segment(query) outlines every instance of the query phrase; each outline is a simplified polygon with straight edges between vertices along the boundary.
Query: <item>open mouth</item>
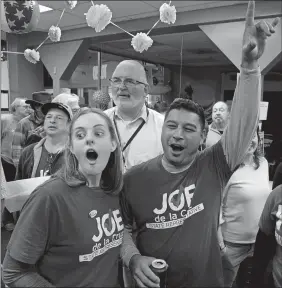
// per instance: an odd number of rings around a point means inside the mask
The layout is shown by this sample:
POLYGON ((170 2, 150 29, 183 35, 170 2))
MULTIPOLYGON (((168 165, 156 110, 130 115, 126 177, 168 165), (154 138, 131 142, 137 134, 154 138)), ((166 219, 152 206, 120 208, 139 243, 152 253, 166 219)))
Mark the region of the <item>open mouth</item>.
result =
POLYGON ((122 94, 117 95, 120 97, 126 98, 130 98, 130 95, 122 94))
POLYGON ((86 153, 86 158, 91 161, 95 161, 98 157, 98 156, 97 152, 93 149, 88 149, 86 153))
POLYGON ((182 145, 178 144, 171 144, 170 147, 172 148, 173 152, 180 152, 184 150, 184 147, 182 145))

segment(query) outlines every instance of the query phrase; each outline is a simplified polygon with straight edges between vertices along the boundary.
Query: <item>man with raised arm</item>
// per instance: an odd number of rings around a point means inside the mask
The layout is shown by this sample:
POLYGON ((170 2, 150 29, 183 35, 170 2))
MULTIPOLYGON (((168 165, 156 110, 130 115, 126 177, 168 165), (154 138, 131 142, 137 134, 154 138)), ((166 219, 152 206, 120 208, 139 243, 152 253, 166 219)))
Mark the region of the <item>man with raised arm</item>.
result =
POLYGON ((205 123, 204 112, 201 106, 190 100, 184 99, 176 99, 171 105, 166 114, 161 137, 164 154, 133 168, 125 175, 123 192, 121 196, 121 205, 125 224, 124 241, 121 253, 124 263, 131 271, 138 286, 143 287, 159 287, 160 279, 151 269, 152 262, 156 257, 165 260, 168 266, 165 278, 167 287, 224 287, 222 268, 222 251, 225 247, 220 247, 217 234, 223 189, 235 168, 242 162, 258 125, 259 113, 259 105, 261 97, 260 72, 258 61, 264 51, 267 37, 271 36, 278 22, 277 18, 270 24, 264 21, 254 24, 254 2, 250 1, 248 6, 243 40, 241 70, 233 101, 229 123, 219 142, 202 152, 197 151, 199 146, 203 141, 205 136, 205 123), (132 229, 134 223, 137 229, 136 246, 132 239, 132 229))

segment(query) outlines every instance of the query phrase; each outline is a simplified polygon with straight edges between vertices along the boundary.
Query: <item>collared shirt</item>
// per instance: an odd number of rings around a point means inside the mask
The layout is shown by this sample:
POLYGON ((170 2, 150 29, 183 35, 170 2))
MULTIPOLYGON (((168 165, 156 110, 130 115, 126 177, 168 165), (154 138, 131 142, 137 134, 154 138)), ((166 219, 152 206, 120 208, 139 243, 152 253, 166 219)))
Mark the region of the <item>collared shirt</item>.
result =
POLYGON ((210 147, 217 143, 221 138, 223 133, 223 131, 219 131, 216 127, 214 123, 213 123, 209 126, 209 130, 206 139, 206 148, 210 147))
POLYGON ((116 131, 120 138, 122 150, 130 138, 142 122, 143 119, 145 123, 144 125, 128 146, 123 153, 125 161, 125 171, 136 165, 140 164, 153 158, 163 153, 163 150, 161 142, 161 133, 164 120, 164 116, 157 112, 153 110, 148 108, 148 116, 147 111, 145 104, 142 109, 141 113, 139 117, 132 121, 127 121, 123 120, 116 107, 104 111, 110 118, 113 122, 114 118, 115 120, 118 131, 116 131))

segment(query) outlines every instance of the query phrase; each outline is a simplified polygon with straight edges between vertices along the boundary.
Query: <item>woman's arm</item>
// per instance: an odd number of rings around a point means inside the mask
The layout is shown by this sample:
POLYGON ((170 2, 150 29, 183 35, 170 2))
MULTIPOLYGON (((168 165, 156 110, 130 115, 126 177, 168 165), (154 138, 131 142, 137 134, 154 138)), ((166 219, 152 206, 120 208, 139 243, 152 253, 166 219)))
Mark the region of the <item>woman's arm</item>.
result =
POLYGON ((2 277, 4 284, 10 287, 55 287, 49 282, 44 278, 37 273, 34 268, 34 265, 32 265, 20 262, 14 259, 10 256, 9 252, 7 252, 4 259, 3 266, 2 277))

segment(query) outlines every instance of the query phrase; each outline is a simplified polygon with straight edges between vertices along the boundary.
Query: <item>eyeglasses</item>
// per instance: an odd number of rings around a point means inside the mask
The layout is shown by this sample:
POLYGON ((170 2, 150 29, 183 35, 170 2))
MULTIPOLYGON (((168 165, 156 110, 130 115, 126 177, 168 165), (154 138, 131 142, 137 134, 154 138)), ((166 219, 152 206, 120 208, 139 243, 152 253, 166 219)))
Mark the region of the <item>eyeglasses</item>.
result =
POLYGON ((108 80, 112 83, 112 85, 115 87, 119 87, 122 83, 128 88, 132 88, 136 86, 137 85, 142 84, 147 86, 148 85, 144 83, 130 78, 127 78, 123 80, 119 78, 112 78, 108 80))
POLYGON ((31 108, 30 105, 19 105, 16 107, 21 107, 25 109, 27 109, 31 108))

